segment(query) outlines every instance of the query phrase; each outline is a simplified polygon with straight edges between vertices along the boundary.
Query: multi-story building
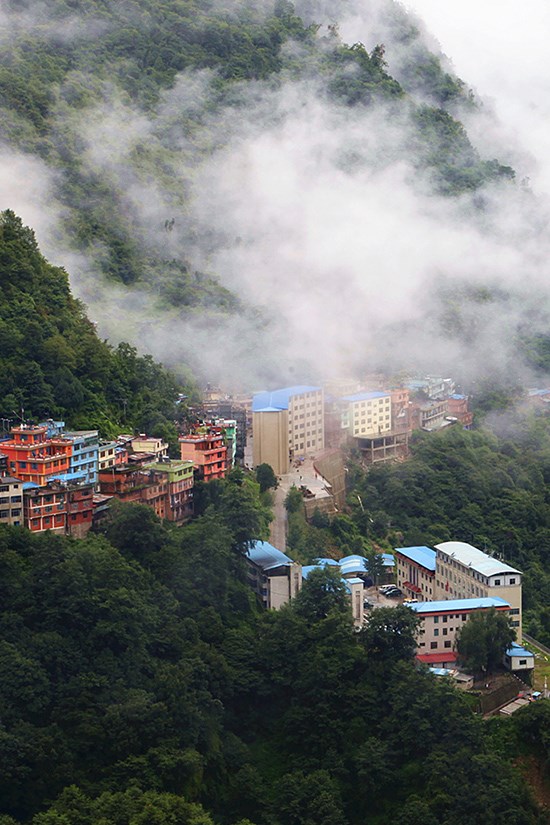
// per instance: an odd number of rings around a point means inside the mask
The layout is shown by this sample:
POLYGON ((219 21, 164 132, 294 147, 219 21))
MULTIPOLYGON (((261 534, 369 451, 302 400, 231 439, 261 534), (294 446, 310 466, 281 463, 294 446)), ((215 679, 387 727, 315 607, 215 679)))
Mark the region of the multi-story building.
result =
POLYGON ((198 432, 179 437, 182 461, 193 461, 196 479, 207 482, 214 479, 221 479, 225 477, 227 470, 227 448, 222 428, 212 427, 208 428, 202 428, 198 432))
POLYGON ((165 518, 168 492, 168 477, 164 474, 158 474, 140 465, 115 465, 99 472, 99 490, 102 495, 112 496, 128 503, 141 503, 153 508, 158 518, 165 518))
POLYGON ((375 391, 359 393, 354 395, 346 396, 341 400, 347 404, 342 411, 342 429, 346 430, 349 436, 356 438, 363 438, 390 432, 392 428, 391 413, 391 405, 392 401, 390 392, 375 391))
POLYGON ((70 464, 73 451, 73 444, 71 440, 60 436, 48 437, 48 425, 31 426, 22 424, 11 429, 11 439, 2 441, 2 450, 7 456, 10 475, 18 478, 23 482, 33 483, 41 487, 51 480, 65 477, 70 474, 70 464))
POLYGON ((431 431, 437 430, 451 423, 448 419, 448 399, 424 402, 412 402, 411 409, 411 425, 413 429, 421 429, 431 431))
POLYGON ((392 432, 401 433, 405 432, 410 433, 412 429, 410 405, 410 394, 408 389, 401 387, 390 390, 391 402, 391 412, 392 432))
POLYGON ((423 601, 432 601, 435 597, 435 584, 436 552, 431 548, 424 546, 395 548, 395 555, 397 566, 397 585, 403 591, 405 595, 423 601))
POLYGON ((142 434, 142 435, 132 438, 132 444, 131 448, 134 453, 143 453, 152 455, 159 459, 167 455, 168 453, 169 445, 160 438, 146 436, 142 434))
POLYGON ((455 382, 450 378, 445 378, 429 376, 419 379, 414 379, 406 383, 407 388, 412 391, 417 393, 421 392, 430 399, 435 399, 446 398, 455 391, 455 382))
POLYGON ((451 541, 436 545, 435 599, 464 599, 497 597, 503 599, 509 606, 509 614, 518 640, 522 639, 522 576, 521 572, 501 561, 464 542, 451 541))
POLYGON ((90 430, 88 431, 75 431, 69 432, 65 431, 61 435, 72 442, 73 448, 70 458, 69 473, 66 480, 71 481, 77 481, 85 483, 97 484, 99 445, 98 430, 90 430))
POLYGON ((21 480, 8 476, 2 476, 0 479, 0 525, 18 526, 23 524, 23 484, 21 480))
POLYGON ((252 407, 253 419, 253 462, 254 466, 264 463, 270 464, 277 475, 288 473, 292 459, 310 455, 314 455, 324 449, 324 405, 322 388, 313 386, 300 385, 267 392, 261 392, 254 395, 252 407))
POLYGON ((451 394, 447 400, 449 416, 457 419, 462 425, 464 429, 470 429, 472 425, 474 416, 473 412, 468 409, 468 396, 460 394, 451 394))
POLYGON ((510 605, 504 599, 493 597, 472 599, 455 599, 447 601, 428 601, 410 605, 422 621, 417 637, 417 658, 427 664, 451 667, 455 664, 457 657, 454 647, 457 634, 473 614, 484 610, 493 609, 510 615, 510 605))
POLYGON ((115 466, 116 460, 116 453, 118 446, 118 442, 103 442, 99 444, 98 455, 98 471, 105 470, 112 466, 115 466))
POLYGON ((93 484, 73 485, 67 485, 57 481, 51 481, 40 487, 33 484, 26 486, 24 490, 24 522, 26 527, 33 532, 48 531, 76 536, 80 538, 86 535, 92 525, 93 505, 93 484))
POLYGON ((256 541, 248 551, 246 555, 248 562, 248 581, 259 597, 266 608, 278 609, 297 595, 302 585, 302 566, 290 558, 267 542, 256 541))
POLYGON ((194 465, 192 461, 171 460, 166 458, 159 462, 145 465, 144 469, 151 471, 157 476, 165 477, 167 481, 165 509, 165 519, 181 525, 193 516, 194 465))

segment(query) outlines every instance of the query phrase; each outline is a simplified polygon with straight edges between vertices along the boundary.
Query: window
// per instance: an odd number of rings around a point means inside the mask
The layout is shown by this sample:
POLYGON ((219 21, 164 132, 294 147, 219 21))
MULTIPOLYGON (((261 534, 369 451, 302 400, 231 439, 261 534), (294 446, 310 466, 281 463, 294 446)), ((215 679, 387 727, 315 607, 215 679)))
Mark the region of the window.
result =
POLYGON ((435 637, 439 636, 439 629, 434 629, 434 635, 435 637))
POLYGON ((527 660, 525 659, 521 660, 519 660, 519 664, 521 665, 525 665, 527 664, 527 660))
POLYGON ((447 628, 444 628, 443 630, 443 634, 444 636, 448 635, 448 631, 447 628))
POLYGON ((510 615, 519 615, 520 611, 518 608, 513 608, 509 611, 510 615))
POLYGON ((439 622, 439 618, 440 617, 436 616, 434 618, 434 624, 437 624, 439 622))
POLYGON ((448 616, 443 616, 443 623, 447 623, 448 619, 448 616))
POLYGON ((431 642, 430 644, 430 648, 433 649, 437 649, 437 642, 431 642))
POLYGON ((462 621, 466 621, 466 614, 462 614, 462 621))
POLYGON ((444 647, 446 648, 450 648, 451 646, 451 642, 452 641, 448 640, 444 642, 444 647))
POLYGON ((512 626, 517 627, 519 626, 520 622, 516 620, 515 620, 511 622, 512 626))
POLYGON ((497 586, 499 586, 501 584, 501 580, 499 579, 495 579, 494 581, 494 585, 497 586))
POLYGON ((514 578, 510 578, 510 585, 514 585, 516 583, 516 579, 514 578))

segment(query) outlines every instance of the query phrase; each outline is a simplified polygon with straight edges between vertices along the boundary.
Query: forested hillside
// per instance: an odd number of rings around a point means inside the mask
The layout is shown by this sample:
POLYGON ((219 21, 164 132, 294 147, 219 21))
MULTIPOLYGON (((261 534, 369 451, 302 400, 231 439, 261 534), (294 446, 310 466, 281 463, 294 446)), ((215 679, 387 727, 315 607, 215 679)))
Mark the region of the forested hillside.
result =
MULTIPOLYGON (((321 31, 315 23, 306 25, 289 2, 222 4, 175 0, 128 2, 46 0, 39 8, 13 0, 7 3, 6 24, 9 28, 0 59, 0 140, 39 157, 56 173, 55 196, 64 213, 58 227, 59 243, 86 253, 104 275, 123 283, 150 286, 162 306, 179 309, 184 315, 198 306, 224 312, 243 309, 238 299, 203 271, 211 251, 225 241, 189 210, 197 168, 227 141, 237 136, 251 101, 288 83, 314 84, 325 101, 338 109, 370 110, 384 103, 389 120, 409 124, 386 157, 363 158, 354 150, 345 162, 354 166, 368 162, 380 166, 403 159, 411 163, 434 190, 457 195, 491 180, 513 177, 513 171, 490 158, 480 158, 450 108, 458 101, 472 105, 464 84, 442 68, 438 58, 422 49, 403 76, 403 86, 389 74, 381 43, 369 52, 361 43, 344 44, 335 25, 321 31)), ((414 43, 417 33, 400 8, 389 2, 401 40, 414 43)), ((269 123, 267 111, 260 118, 269 123)))
POLYGON ((135 428, 174 439, 176 435, 174 424, 178 394, 182 387, 179 381, 149 356, 140 356, 134 348, 123 342, 114 347, 99 339, 83 307, 71 294, 66 271, 49 264, 40 253, 31 229, 23 226, 20 219, 9 210, 0 214, 0 416, 15 421, 21 417, 29 419, 61 418, 74 428, 98 428, 104 436, 115 435, 122 429, 135 428))
POLYGON ((103 533, 77 542, 49 534, 37 536, 15 528, 0 528, 1 602, 0 754, 1 824, 64 825, 150 825, 238 825, 406 825, 463 825, 464 821, 534 825, 546 822, 512 763, 519 755, 549 764, 544 748, 550 720, 540 708, 530 707, 514 718, 489 724, 472 713, 462 693, 413 665, 415 616, 406 608, 380 609, 364 631, 355 633, 342 581, 326 569, 311 575, 297 599, 278 612, 261 612, 245 580, 243 553, 251 539, 265 534, 266 514, 255 483, 236 472, 220 483, 203 515, 194 524, 174 530, 160 524, 150 509, 131 504, 115 510, 103 533))

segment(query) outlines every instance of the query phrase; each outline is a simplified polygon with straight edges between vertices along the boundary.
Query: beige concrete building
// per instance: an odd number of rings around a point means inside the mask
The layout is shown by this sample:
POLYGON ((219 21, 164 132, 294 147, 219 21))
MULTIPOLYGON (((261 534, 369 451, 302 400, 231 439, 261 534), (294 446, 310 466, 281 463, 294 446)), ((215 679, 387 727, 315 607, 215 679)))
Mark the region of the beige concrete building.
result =
POLYGON ((468 599, 498 597, 510 605, 509 614, 516 632, 516 638, 521 642, 522 634, 522 576, 521 572, 501 561, 464 542, 451 541, 436 545, 435 592, 435 599, 468 599))
POLYGON ((269 463, 277 475, 287 473, 294 458, 316 454, 324 449, 324 400, 322 387, 300 385, 267 392, 254 394, 252 410, 253 420, 253 463, 255 467, 263 463, 269 463))
POLYGON ((358 438, 372 436, 390 432, 392 428, 391 410, 392 412, 392 400, 390 392, 374 391, 376 392, 365 392, 343 397, 344 406, 342 412, 342 419, 341 423, 342 429, 347 431, 348 435, 354 438, 358 438))
POLYGON ((162 440, 162 438, 150 437, 142 435, 132 439, 132 449, 134 453, 143 453, 155 455, 158 459, 168 454, 169 445, 162 440))
POLYGON ((457 655, 454 649, 456 637, 461 628, 469 619, 471 615, 480 611, 493 609, 510 615, 510 606, 504 599, 493 597, 489 598, 444 600, 411 604, 410 608, 415 611, 422 621, 417 638, 417 658, 426 664, 447 667, 453 667, 457 659, 457 655))
POLYGON ((0 524, 12 526, 23 525, 23 481, 9 476, 0 477, 0 524))

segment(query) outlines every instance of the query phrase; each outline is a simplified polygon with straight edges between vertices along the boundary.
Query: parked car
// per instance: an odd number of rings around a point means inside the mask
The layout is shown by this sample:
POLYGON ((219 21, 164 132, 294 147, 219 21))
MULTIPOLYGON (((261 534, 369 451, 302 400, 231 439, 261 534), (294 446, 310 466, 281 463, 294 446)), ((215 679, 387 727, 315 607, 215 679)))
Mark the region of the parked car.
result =
POLYGON ((378 591, 383 594, 388 590, 392 590, 397 588, 395 584, 387 584, 378 587, 378 591))
POLYGON ((418 603, 418 599, 414 598, 406 598, 405 600, 404 598, 403 604, 416 604, 418 603))
POLYGON ((385 591, 383 595, 387 597, 398 597, 403 595, 402 590, 396 587, 395 587, 390 590, 385 591))

